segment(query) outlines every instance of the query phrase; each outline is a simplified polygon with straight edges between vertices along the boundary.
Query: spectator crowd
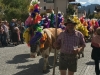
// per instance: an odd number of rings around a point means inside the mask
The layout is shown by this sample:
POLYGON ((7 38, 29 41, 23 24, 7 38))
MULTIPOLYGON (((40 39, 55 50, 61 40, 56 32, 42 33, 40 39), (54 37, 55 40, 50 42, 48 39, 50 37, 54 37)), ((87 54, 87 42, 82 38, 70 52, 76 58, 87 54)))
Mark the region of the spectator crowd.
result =
POLYGON ((22 20, 12 19, 10 23, 6 20, 4 20, 4 21, 0 19, 0 43, 2 47, 8 46, 8 44, 13 44, 15 46, 19 44, 24 44, 23 34, 25 29, 25 27, 24 22, 20 21, 22 20))

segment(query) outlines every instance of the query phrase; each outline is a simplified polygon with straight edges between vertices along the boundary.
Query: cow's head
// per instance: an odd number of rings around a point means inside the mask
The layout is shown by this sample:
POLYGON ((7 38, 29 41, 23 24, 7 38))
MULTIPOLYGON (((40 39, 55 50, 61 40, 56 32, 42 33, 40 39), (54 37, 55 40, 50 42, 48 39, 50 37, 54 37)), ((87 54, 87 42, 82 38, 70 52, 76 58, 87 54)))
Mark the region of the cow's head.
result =
POLYGON ((40 52, 41 54, 41 48, 43 51, 45 44, 45 43, 47 40, 47 34, 46 33, 42 31, 42 35, 38 42, 35 43, 31 45, 31 57, 34 58, 38 55, 39 55, 40 52))
POLYGON ((42 33, 40 32, 36 32, 32 38, 31 38, 30 42, 30 46, 31 48, 30 49, 31 53, 30 57, 35 58, 37 54, 38 52, 39 54, 39 40, 41 39, 42 35, 42 33))
POLYGON ((31 54, 30 55, 31 58, 34 58, 38 55, 39 51, 39 42, 34 43, 36 44, 29 45, 31 46, 30 49, 31 54))

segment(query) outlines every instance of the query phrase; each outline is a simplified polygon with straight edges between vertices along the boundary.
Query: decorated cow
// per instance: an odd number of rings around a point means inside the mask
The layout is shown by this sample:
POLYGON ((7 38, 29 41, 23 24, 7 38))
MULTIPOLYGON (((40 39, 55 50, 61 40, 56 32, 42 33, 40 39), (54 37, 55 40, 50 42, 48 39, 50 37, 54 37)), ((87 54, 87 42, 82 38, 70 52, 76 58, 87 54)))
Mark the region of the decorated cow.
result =
MULTIPOLYGON (((39 52, 40 52, 40 53, 44 59, 43 73, 44 72, 45 72, 47 68, 48 65, 49 67, 49 61, 48 60, 50 53, 50 52, 54 52, 53 42, 54 43, 56 39, 56 35, 55 37, 56 33, 55 30, 56 28, 45 28, 47 29, 43 29, 42 34, 42 36, 37 47, 39 48, 35 48, 33 53, 31 53, 31 56, 35 58, 36 57, 36 53, 39 52)), ((62 29, 61 28, 57 28, 57 36, 62 32, 62 29)), ((57 55, 60 49, 60 47, 56 49, 58 50, 55 52, 57 52, 56 55, 57 55)), ((36 46, 35 45, 35 47, 36 47, 36 46)))

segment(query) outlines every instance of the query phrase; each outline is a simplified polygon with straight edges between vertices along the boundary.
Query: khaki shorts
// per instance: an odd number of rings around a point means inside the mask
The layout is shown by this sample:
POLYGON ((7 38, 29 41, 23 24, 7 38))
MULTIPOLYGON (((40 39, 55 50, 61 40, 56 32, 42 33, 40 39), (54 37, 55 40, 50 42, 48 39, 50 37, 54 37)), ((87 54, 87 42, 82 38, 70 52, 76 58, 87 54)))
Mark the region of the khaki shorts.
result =
POLYGON ((69 71, 76 72, 77 70, 77 55, 71 54, 66 54, 62 53, 60 54, 59 65, 59 70, 67 70, 68 68, 69 71))

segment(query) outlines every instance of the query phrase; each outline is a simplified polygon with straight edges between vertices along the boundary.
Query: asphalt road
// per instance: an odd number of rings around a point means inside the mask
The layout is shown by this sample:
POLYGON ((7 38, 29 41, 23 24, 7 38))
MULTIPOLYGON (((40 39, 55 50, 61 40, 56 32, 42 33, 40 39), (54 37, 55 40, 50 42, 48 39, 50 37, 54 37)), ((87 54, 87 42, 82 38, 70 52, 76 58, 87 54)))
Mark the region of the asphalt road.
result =
MULTIPOLYGON (((48 73, 43 74, 42 72, 43 64, 43 58, 40 56, 39 56, 35 58, 30 58, 30 48, 26 46, 28 45, 25 44, 21 44, 17 46, 13 46, 11 45, 7 47, 0 47, 0 75, 52 75, 53 69, 53 67, 49 68, 47 72, 48 73)), ((91 60, 90 55, 91 57, 91 50, 92 48, 90 47, 90 43, 88 43, 87 42, 86 47, 84 52, 85 56, 84 58, 80 58, 78 61, 78 68, 76 73, 74 74, 77 75, 95 75, 94 68, 94 62, 95 61, 91 60)), ((55 54, 51 53, 50 55, 49 62, 50 60, 50 65, 53 66, 53 55, 55 54)), ((56 64, 55 73, 55 75, 60 75, 59 72, 58 68, 58 64, 56 64)))

